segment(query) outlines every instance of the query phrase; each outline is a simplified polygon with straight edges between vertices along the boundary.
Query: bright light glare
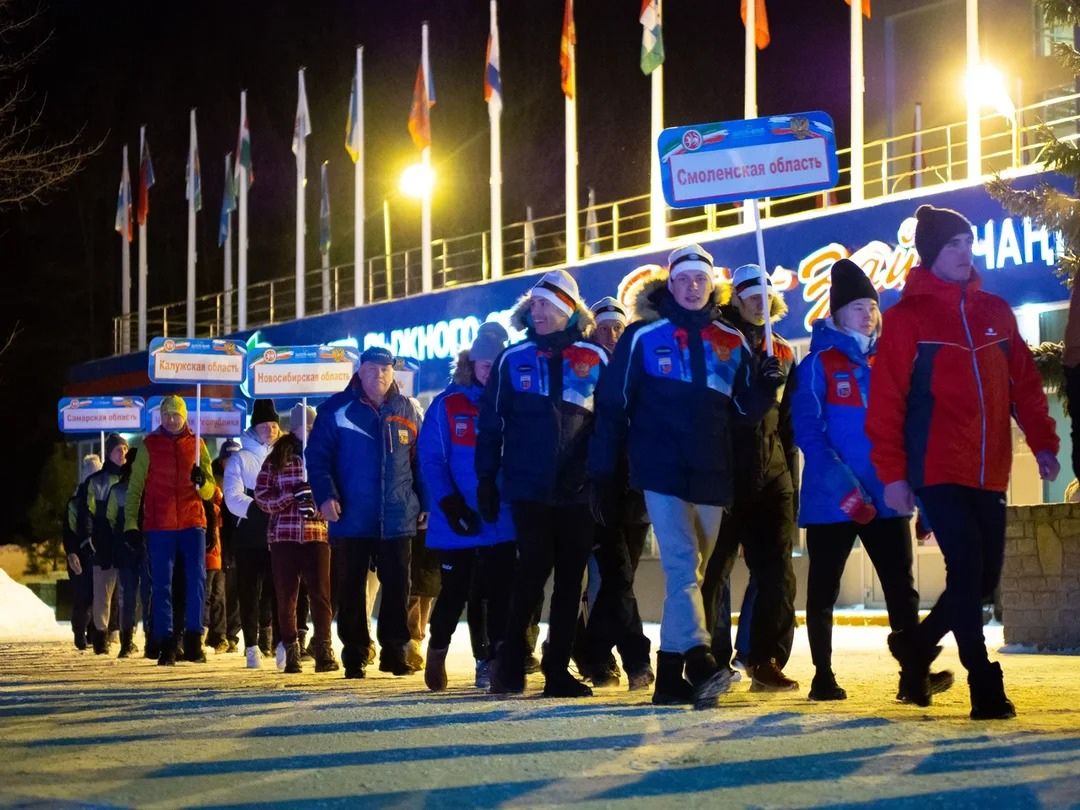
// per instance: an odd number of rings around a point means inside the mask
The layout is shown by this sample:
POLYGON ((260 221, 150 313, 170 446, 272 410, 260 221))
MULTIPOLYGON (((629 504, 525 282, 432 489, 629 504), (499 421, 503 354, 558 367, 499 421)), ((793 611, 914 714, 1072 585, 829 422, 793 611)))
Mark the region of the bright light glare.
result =
POLYGON ((433 189, 435 178, 434 171, 429 167, 418 163, 411 165, 405 169, 401 176, 399 186, 401 192, 410 197, 421 199, 433 189))
POLYGON ((965 80, 965 90, 969 98, 973 98, 982 107, 988 107, 1012 121, 1015 115, 1015 106, 1008 92, 1004 76, 998 69, 991 65, 983 63, 969 72, 965 80))

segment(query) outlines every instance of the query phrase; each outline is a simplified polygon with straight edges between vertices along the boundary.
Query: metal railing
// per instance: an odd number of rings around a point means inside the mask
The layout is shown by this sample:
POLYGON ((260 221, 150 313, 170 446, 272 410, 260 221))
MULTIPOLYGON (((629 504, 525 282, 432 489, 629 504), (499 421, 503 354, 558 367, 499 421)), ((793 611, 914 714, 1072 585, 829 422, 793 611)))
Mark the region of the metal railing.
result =
MULTIPOLYGON (((868 142, 864 146, 864 200, 873 199, 920 187, 927 188, 967 177, 966 121, 868 142)), ((1076 137, 1080 123, 1080 92, 1035 103, 1017 110, 1012 120, 994 113, 981 117, 982 174, 1038 165, 1043 142, 1039 127, 1045 123, 1059 138, 1076 137)), ((596 219, 595 231, 586 228, 590 208, 579 211, 582 259, 645 247, 651 243, 648 194, 591 206, 596 219)), ((566 264, 564 215, 558 214, 503 226, 504 276, 566 264)), ((442 289, 490 280, 489 231, 433 241, 433 288, 442 289)), ((397 300, 421 292, 421 249, 416 247, 366 259, 366 302, 397 300)), ((312 315, 353 307, 353 264, 336 264, 325 273, 320 266, 307 271, 305 281, 305 312, 312 315)), ((247 327, 256 328, 295 318, 295 274, 290 275, 248 285, 247 327)), ((730 205, 667 210, 667 235, 670 240, 717 235, 742 224, 742 206, 730 205)), ((762 201, 762 218, 789 216, 817 208, 851 202, 850 148, 838 150, 840 183, 829 191, 762 201)), ((203 337, 225 335, 236 329, 237 295, 235 290, 201 295, 196 300, 196 336, 203 337)), ((149 308, 148 335, 181 335, 186 323, 186 303, 181 301, 149 308)), ((126 330, 130 346, 136 346, 136 315, 114 317, 114 353, 120 353, 126 330)))

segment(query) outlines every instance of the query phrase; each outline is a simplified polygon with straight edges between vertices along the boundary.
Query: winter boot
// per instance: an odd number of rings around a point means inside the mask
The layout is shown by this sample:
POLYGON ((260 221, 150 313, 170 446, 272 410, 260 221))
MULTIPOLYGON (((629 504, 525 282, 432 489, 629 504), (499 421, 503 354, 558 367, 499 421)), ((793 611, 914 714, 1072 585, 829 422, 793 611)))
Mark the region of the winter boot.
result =
POLYGON ((301 654, 299 642, 294 642, 285 647, 285 662, 283 668, 283 672, 287 674, 298 674, 303 672, 301 661, 301 654))
POLYGON ((969 716, 974 720, 1009 719, 1016 717, 1015 707, 1005 694, 1003 683, 1003 674, 999 663, 989 663, 983 670, 969 673, 968 679, 972 709, 969 716))
MULTIPOLYGON (((929 666, 942 650, 940 646, 928 646, 921 642, 915 630, 901 630, 889 634, 887 643, 890 651, 901 665, 897 697, 898 701, 925 707, 931 706, 934 690, 929 666)), ((936 691, 943 691, 951 686, 953 681, 951 672, 946 671, 933 676, 939 687, 936 691)))
POLYGON ((388 649, 384 647, 380 656, 379 671, 389 673, 399 677, 413 674, 416 671, 406 661, 404 657, 403 650, 399 650, 398 655, 392 655, 388 654, 388 649))
POLYGON ((616 687, 620 685, 620 676, 621 672, 613 656, 608 655, 606 660, 595 662, 586 663, 588 674, 588 679, 592 681, 594 687, 600 688, 609 687, 616 687))
POLYGON ((776 659, 770 659, 763 663, 752 666, 751 692, 773 692, 794 691, 799 688, 798 682, 786 676, 783 672, 776 659))
POLYGON ((268 658, 274 656, 274 650, 272 645, 271 630, 271 626, 265 626, 259 628, 258 637, 258 647, 263 657, 268 658))
POLYGON ((306 639, 306 633, 298 633, 298 641, 300 648, 300 654, 301 660, 311 660, 314 658, 313 647, 313 643, 308 643, 306 639))
POLYGON ((594 693, 589 686, 573 677, 567 669, 562 669, 554 672, 545 672, 545 681, 543 696, 550 698, 576 698, 591 697, 594 693))
POLYGON ((107 632, 98 631, 96 628, 92 632, 92 640, 93 650, 96 655, 104 655, 109 653, 109 637, 107 632))
POLYGON ((119 638, 121 638, 118 658, 128 658, 132 653, 137 651, 133 641, 133 630, 122 630, 119 638))
POLYGON ((818 670, 813 678, 808 698, 815 701, 832 701, 845 700, 847 696, 846 691, 837 684, 834 674, 831 670, 818 670))
POLYGON ((162 641, 159 646, 159 653, 157 661, 159 666, 175 666, 177 655, 175 639, 170 636, 162 641))
POLYGON ((144 650, 144 657, 148 659, 155 660, 159 657, 160 651, 160 646, 156 640, 148 636, 146 639, 144 650))
POLYGON ((628 685, 629 691, 637 691, 646 689, 654 683, 656 679, 654 672, 648 660, 640 667, 632 669, 627 668, 628 685))
POLYGON ((733 682, 733 673, 729 668, 718 666, 709 648, 704 645, 690 649, 686 654, 686 675, 693 687, 693 704, 695 709, 703 709, 715 707, 719 696, 729 690, 733 682))
POLYGON ((245 652, 246 662, 246 667, 249 669, 260 669, 262 656, 261 649, 256 646, 251 646, 246 648, 245 652))
POLYGON ((376 649, 376 645, 374 641, 370 639, 368 647, 366 663, 369 666, 375 664, 377 652, 376 649))
POLYGON ((239 651, 238 640, 232 639, 228 639, 226 648, 224 653, 235 653, 239 651))
POLYGON ((490 694, 520 694, 524 692, 526 683, 526 671, 524 665, 524 660, 515 655, 507 656, 504 645, 500 644, 500 650, 491 661, 490 672, 490 694), (511 658, 518 659, 511 662, 511 658))
POLYGON ((424 673, 425 683, 429 689, 434 692, 444 691, 447 687, 446 659, 448 652, 448 648, 437 649, 429 646, 424 673))
POLYGON ((487 691, 490 687, 491 683, 491 662, 487 659, 476 659, 475 666, 475 675, 474 684, 476 688, 487 691))
POLYGON ((414 672, 424 669, 425 663, 421 650, 421 645, 419 641, 412 639, 406 645, 404 649, 404 657, 407 664, 414 672))
POLYGON ((183 657, 185 661, 196 663, 206 663, 207 660, 202 645, 202 635, 201 631, 187 631, 184 635, 184 650, 183 657))
POLYGON ((683 673, 685 660, 683 655, 679 653, 661 651, 657 652, 657 667, 654 691, 652 701, 653 705, 688 705, 693 703, 693 685, 684 678, 683 673))
POLYGON ((81 629, 76 629, 73 631, 74 645, 77 650, 84 651, 87 647, 87 641, 85 628, 81 629))
POLYGON ((317 642, 313 641, 313 656, 315 660, 315 666, 314 668, 316 673, 336 671, 340 668, 335 656, 333 648, 330 641, 317 642))

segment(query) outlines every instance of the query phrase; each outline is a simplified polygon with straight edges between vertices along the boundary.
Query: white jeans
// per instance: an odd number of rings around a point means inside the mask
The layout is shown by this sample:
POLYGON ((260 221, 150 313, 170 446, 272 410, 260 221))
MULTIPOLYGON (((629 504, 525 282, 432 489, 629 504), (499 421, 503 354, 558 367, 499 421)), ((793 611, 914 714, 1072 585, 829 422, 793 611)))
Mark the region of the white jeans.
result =
POLYGON ((714 548, 724 513, 723 507, 689 503, 673 496, 645 491, 645 501, 658 543, 662 568, 665 576, 665 597, 661 618, 660 651, 682 653, 699 646, 710 647, 711 635, 705 624, 705 613, 701 590, 705 569, 714 548))

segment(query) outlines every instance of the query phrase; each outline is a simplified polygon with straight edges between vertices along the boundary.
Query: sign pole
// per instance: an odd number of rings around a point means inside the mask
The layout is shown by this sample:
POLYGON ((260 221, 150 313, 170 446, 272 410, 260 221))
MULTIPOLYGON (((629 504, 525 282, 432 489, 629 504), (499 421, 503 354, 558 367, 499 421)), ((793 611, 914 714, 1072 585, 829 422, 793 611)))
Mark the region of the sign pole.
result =
POLYGON ((201 456, 201 383, 196 383, 196 452, 196 464, 198 466, 201 456))
POLYGON ((307 481, 306 458, 306 451, 308 436, 307 418, 306 414, 308 405, 307 395, 302 398, 302 410, 303 408, 302 419, 303 430, 302 437, 302 452, 301 456, 302 468, 302 475, 304 480, 307 481))
POLYGON ((101 453, 102 465, 104 466, 106 460, 105 441, 105 431, 101 429, 100 434, 100 441, 101 453))
POLYGON ((745 201, 751 210, 755 232, 760 278, 761 295, 763 300, 764 328, 767 356, 773 356, 773 340, 771 324, 768 288, 768 274, 766 269, 762 230, 758 207, 758 201, 755 197, 745 201))

